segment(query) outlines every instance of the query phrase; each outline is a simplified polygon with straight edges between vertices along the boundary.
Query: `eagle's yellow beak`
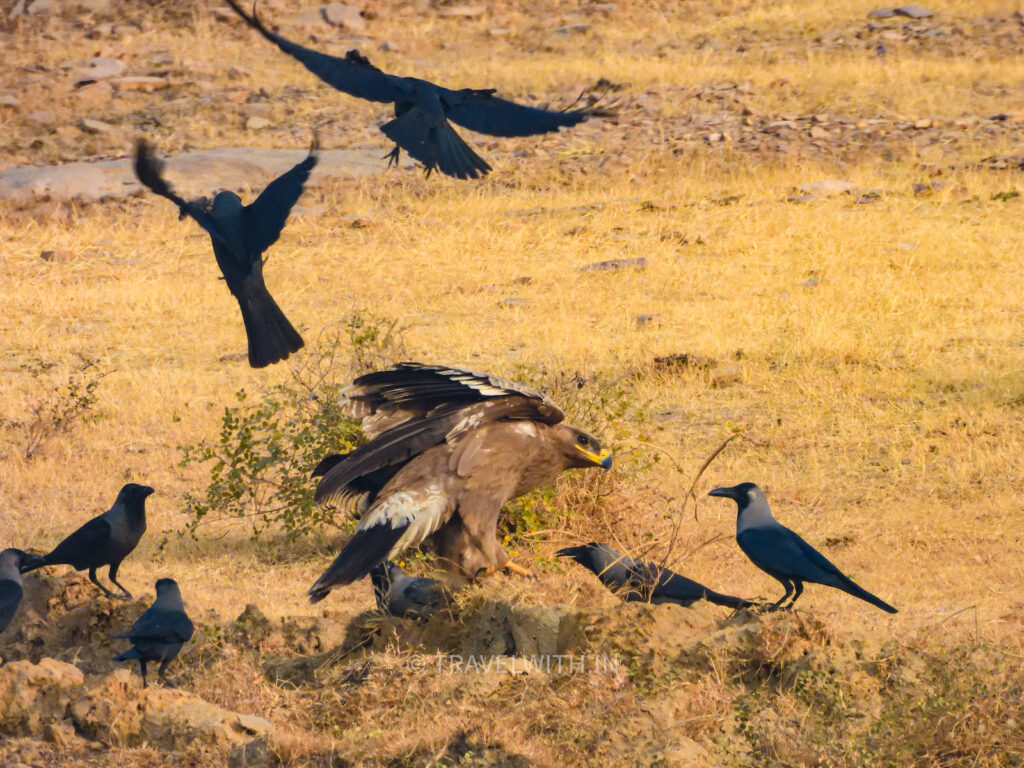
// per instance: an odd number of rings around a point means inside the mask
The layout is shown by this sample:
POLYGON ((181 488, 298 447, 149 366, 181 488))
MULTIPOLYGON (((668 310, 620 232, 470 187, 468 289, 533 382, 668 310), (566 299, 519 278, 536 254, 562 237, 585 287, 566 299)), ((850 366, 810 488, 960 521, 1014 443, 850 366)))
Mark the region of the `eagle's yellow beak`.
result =
POLYGON ((590 461, 594 464, 601 467, 607 471, 612 465, 612 455, 610 451, 602 455, 599 455, 577 445, 576 448, 590 461))

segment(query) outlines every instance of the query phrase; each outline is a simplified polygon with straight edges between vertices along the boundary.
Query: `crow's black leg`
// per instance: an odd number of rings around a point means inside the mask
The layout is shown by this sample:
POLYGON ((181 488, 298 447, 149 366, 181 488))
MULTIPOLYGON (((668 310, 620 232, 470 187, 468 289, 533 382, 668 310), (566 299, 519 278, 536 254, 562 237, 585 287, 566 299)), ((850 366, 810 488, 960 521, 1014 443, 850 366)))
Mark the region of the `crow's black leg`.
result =
POLYGON ((143 687, 146 688, 147 686, 146 672, 147 668, 147 661, 140 659, 140 667, 143 684, 143 687))
POLYGON ((89 578, 107 597, 114 598, 118 596, 112 592, 99 582, 96 573, 96 567, 91 567, 88 572, 89 578))
POLYGON ((387 167, 398 166, 400 158, 400 147, 396 145, 393 150, 382 157, 382 159, 388 159, 387 167))
POLYGON ((787 610, 792 609, 796 601, 801 595, 803 591, 803 582, 799 580, 794 580, 795 592, 786 608, 787 610))
POLYGON ((111 563, 108 572, 108 579, 119 588, 127 599, 131 599, 133 596, 127 589, 116 580, 116 575, 121 561, 117 561, 116 563, 111 563))
POLYGON ((788 580, 778 579, 785 589, 785 594, 776 602, 772 604, 771 610, 780 610, 785 602, 790 598, 794 590, 793 584, 788 580))

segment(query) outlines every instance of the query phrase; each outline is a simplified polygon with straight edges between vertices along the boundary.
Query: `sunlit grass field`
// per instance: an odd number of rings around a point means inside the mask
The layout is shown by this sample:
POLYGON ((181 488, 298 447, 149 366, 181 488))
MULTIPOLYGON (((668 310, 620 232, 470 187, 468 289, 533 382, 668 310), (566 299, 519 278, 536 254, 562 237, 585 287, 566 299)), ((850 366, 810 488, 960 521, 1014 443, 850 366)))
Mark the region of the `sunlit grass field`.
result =
MULTIPOLYGON (((516 599, 541 604, 602 601, 591 575, 550 564, 555 548, 593 538, 660 558, 681 514, 677 569, 724 592, 776 599, 779 585, 748 562, 733 541, 735 507, 703 496, 712 487, 754 480, 766 490, 777 516, 901 613, 891 617, 838 592, 810 584, 800 606, 838 628, 885 637, 989 641, 1021 654, 1024 440, 1024 245, 1020 171, 975 168, 986 155, 1022 153, 1018 129, 920 147, 903 133, 888 139, 896 155, 772 155, 676 134, 677 119, 719 108, 692 96, 717 82, 744 83, 752 115, 842 114, 860 121, 1024 117, 1024 58, 980 37, 898 47, 879 57, 870 48, 812 43, 833 30, 862 31, 874 3, 723 3, 617 3, 611 12, 563 2, 496 6, 473 18, 448 17, 411 3, 373 4, 365 40, 323 27, 315 44, 288 20, 298 5, 268 2, 260 14, 296 40, 337 53, 358 45, 382 68, 455 86, 492 87, 520 100, 566 104, 602 77, 616 84, 620 117, 551 136, 503 141, 462 132, 496 170, 483 181, 464 182, 404 169, 314 186, 270 253, 265 273, 271 292, 313 349, 319 333, 358 313, 394 319, 410 358, 544 381, 572 375, 609 382, 637 405, 635 420, 602 437, 622 456, 600 513, 570 517, 517 549, 516 561, 537 571, 537 582, 512 581, 516 599), (859 185, 854 193, 794 202, 800 184, 843 178, 859 185), (751 439, 732 441, 696 484, 697 509, 683 497, 705 458, 737 430, 751 439), (580 270, 596 261, 644 258, 643 269, 580 270), (944 186, 928 196, 913 193, 938 165, 944 186), (707 365, 665 367, 654 359, 683 353, 707 365), (549 30, 577 22, 589 30, 563 37, 549 30)), ((303 594, 332 558, 332 533, 291 542, 272 533, 254 542, 245 524, 214 525, 182 539, 184 494, 201 492, 207 478, 201 467, 180 467, 180 446, 216 437, 224 407, 289 378, 288 364, 251 371, 237 306, 220 279, 205 235, 162 200, 150 195, 107 205, 0 206, 0 545, 46 550, 87 518, 106 509, 127 480, 150 483, 149 532, 120 575, 136 594, 149 594, 157 576, 177 578, 193 616, 231 619, 253 601, 270 617, 321 614, 303 594), (27 415, 86 360, 105 373, 86 418, 24 456, 27 415), (69 252, 65 260, 41 261, 44 250, 69 252)), ((64 17, 27 22, 4 43, 11 66, 0 85, 20 96, 22 113, 0 113, 12 163, 127 153, 144 115, 158 114, 161 124, 147 133, 164 153, 223 145, 306 146, 314 124, 327 147, 390 147, 377 129, 387 110, 333 91, 239 25, 216 20, 206 1, 185 11, 158 4, 130 15, 153 20, 115 40, 89 40, 64 17), (155 51, 172 56, 169 91, 121 96, 104 108, 117 129, 99 136, 40 131, 19 114, 49 108, 71 127, 83 114, 58 65, 94 55, 120 56, 144 74, 155 51), (225 93, 264 88, 274 126, 254 133, 225 93), (23 85, 19 73, 34 61, 52 68, 39 82, 23 85)), ((1009 16, 1009 8, 992 0, 933 3, 941 18, 970 29, 972 20, 1009 16)), ((352 616, 373 605, 367 584, 333 592, 327 609, 352 616)), ((266 692, 216 691, 222 702, 266 701, 266 692)))

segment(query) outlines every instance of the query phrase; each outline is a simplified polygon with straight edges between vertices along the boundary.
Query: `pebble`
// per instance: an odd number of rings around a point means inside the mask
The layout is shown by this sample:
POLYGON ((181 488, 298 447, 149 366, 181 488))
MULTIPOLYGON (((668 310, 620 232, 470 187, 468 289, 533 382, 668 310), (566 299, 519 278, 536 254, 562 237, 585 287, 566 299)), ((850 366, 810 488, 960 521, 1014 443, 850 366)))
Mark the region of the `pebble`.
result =
POLYGON ((81 130, 87 133, 94 134, 108 133, 115 128, 111 124, 98 120, 85 118, 79 121, 78 126, 81 130))
POLYGON ((333 26, 342 27, 354 32, 363 32, 366 28, 366 21, 359 8, 336 2, 332 2, 322 8, 324 19, 333 26))
POLYGON ((110 82, 116 90, 123 91, 140 91, 148 93, 169 87, 170 83, 166 78, 147 76, 136 76, 132 77, 123 77, 111 79, 110 82))
POLYGON ((56 117, 53 111, 49 110, 40 110, 27 114, 27 119, 33 122, 43 125, 53 125, 56 121, 56 117))
POLYGON ((248 118, 246 121, 245 126, 247 130, 261 130, 270 127, 272 124, 271 120, 263 117, 254 116, 248 118))
POLYGON ((868 13, 869 18, 880 19, 884 19, 892 17, 895 15, 894 9, 890 7, 881 7, 872 10, 868 13))
POLYGON ((893 9, 895 15, 916 19, 928 18, 934 16, 934 12, 920 5, 912 3, 897 7, 893 9))
POLYGON ((517 307, 528 307, 533 303, 530 299, 513 297, 505 297, 498 302, 501 306, 510 308, 517 307))
POLYGON ((4 106, 15 107, 20 106, 20 101, 15 97, 8 94, 0 95, 0 106, 4 106))
POLYGON ((438 10, 438 15, 445 17, 468 18, 476 18, 482 16, 486 10, 486 6, 482 5, 462 5, 460 6, 452 6, 438 10))
POLYGON ((583 272, 592 271, 612 271, 624 269, 636 269, 641 270, 645 269, 647 263, 645 257, 637 257, 635 258, 629 258, 615 259, 592 263, 581 267, 579 271, 583 272))
POLYGON ((829 197, 841 194, 847 194, 859 188, 857 184, 847 180, 831 179, 818 181, 804 184, 798 186, 801 192, 818 196, 829 197))
POLYGON ((109 57, 95 57, 86 61, 85 66, 75 69, 73 75, 73 83, 77 85, 122 76, 126 69, 125 63, 118 59, 109 57))
POLYGON ((112 99, 114 90, 112 85, 107 80, 102 80, 83 85, 75 91, 75 95, 76 99, 80 105, 89 106, 100 106, 105 104, 112 99))

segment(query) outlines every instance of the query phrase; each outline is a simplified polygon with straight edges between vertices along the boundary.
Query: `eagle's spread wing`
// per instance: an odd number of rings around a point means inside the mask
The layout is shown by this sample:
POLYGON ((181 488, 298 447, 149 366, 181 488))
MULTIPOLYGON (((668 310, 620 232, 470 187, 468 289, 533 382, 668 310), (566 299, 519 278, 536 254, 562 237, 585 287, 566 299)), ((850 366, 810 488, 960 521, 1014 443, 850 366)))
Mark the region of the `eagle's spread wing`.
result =
POLYGON ((533 389, 486 374, 452 368, 414 363, 403 363, 391 369, 358 377, 346 391, 352 413, 363 418, 363 427, 372 440, 342 457, 326 457, 314 471, 314 476, 324 475, 315 493, 317 503, 330 499, 340 503, 355 495, 374 491, 375 482, 366 485, 371 474, 386 483, 398 468, 424 451, 443 442, 455 442, 465 434, 483 425, 503 420, 534 420, 552 424, 561 422, 565 415, 550 398, 533 389), (394 467, 390 474, 381 471, 394 467))
POLYGON ((470 404, 501 397, 518 396, 534 403, 532 416, 523 416, 555 425, 564 419, 564 413, 552 400, 537 390, 485 373, 443 366, 406 362, 387 370, 371 373, 357 378, 345 392, 350 402, 350 410, 354 417, 363 419, 363 429, 371 439, 407 420, 421 417, 441 405, 470 404))
POLYGON ((294 205, 302 193, 311 171, 318 161, 318 143, 315 136, 307 157, 269 184, 254 202, 245 208, 246 228, 246 235, 250 254, 260 254, 272 245, 278 238, 294 205))
POLYGON ((286 53, 293 57, 324 82, 341 91, 362 99, 378 102, 394 102, 405 97, 406 93, 396 86, 400 79, 382 72, 356 51, 349 51, 345 57, 335 57, 315 51, 288 40, 266 28, 254 13, 251 17, 233 0, 226 0, 229 5, 252 27, 286 53))

